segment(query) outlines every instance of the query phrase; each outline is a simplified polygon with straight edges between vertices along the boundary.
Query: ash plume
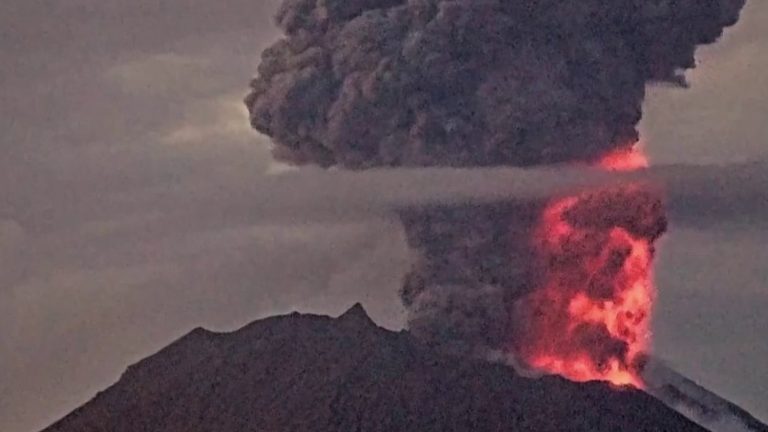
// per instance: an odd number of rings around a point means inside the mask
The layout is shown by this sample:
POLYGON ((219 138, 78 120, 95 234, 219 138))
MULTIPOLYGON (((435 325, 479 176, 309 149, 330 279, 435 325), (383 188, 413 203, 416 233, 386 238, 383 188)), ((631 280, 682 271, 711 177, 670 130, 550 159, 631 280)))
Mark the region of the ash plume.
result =
MULTIPOLYGON (((684 70, 695 66, 695 47, 718 40, 724 28, 736 22, 744 0, 284 0, 275 19, 286 36, 266 50, 246 101, 253 128, 273 138, 275 158, 296 165, 310 164, 358 170, 379 167, 458 167, 525 166, 579 162, 594 163, 607 153, 636 144, 646 84, 660 81, 685 86, 684 70)), ((546 205, 544 201, 497 204, 459 204, 414 208, 401 213, 408 243, 414 252, 414 265, 405 280, 401 298, 410 312, 412 329, 428 340, 459 342, 470 348, 504 349, 516 331, 515 306, 536 284, 535 266, 531 261, 531 230, 546 205)), ((666 225, 663 216, 649 221, 624 215, 625 208, 608 206, 604 219, 642 230, 655 240, 666 225)), ((660 202, 656 196, 643 197, 644 203, 656 208, 660 202)))
POLYGON ((265 51, 247 101, 253 127, 274 139, 276 158, 289 162, 360 169, 375 166, 473 166, 524 165, 591 160, 616 147, 636 141, 645 84, 653 80, 683 84, 682 70, 693 67, 695 46, 717 40, 725 26, 735 23, 744 0, 611 0, 284 0, 276 21, 287 36, 265 51))

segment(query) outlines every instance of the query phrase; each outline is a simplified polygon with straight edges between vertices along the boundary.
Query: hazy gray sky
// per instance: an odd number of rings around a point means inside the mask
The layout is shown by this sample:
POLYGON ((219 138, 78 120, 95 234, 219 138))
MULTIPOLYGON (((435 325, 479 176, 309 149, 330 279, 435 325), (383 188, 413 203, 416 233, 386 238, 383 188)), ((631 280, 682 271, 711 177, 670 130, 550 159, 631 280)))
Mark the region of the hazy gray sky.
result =
MULTIPOLYGON (((266 141, 250 131, 241 101, 258 63, 258 54, 277 34, 269 22, 278 0, 69 0, 65 1, 7 0, 0 3, 0 140, 5 155, 0 160, 0 431, 24 432, 41 428, 75 408, 117 379, 127 365, 147 356, 193 328, 233 329, 259 317, 296 309, 336 314, 360 300, 379 323, 396 329, 404 323, 396 292, 409 263, 399 226, 383 218, 298 218, 289 223, 260 216, 265 209, 280 207, 279 195, 271 196, 269 173, 280 170, 270 159, 266 141), (254 211, 253 218, 232 216, 234 209, 254 211), (246 185, 257 185, 261 192, 250 195, 246 185), (208 205, 183 207, 182 202, 202 202, 208 205)), ((659 299, 656 327, 657 352, 686 374, 768 420, 768 343, 764 337, 768 322, 768 229, 763 218, 767 198, 753 195, 749 203, 731 203, 746 214, 736 219, 702 205, 680 217, 662 244, 658 273, 659 299)), ((643 129, 647 148, 658 162, 723 163, 766 159, 768 128, 768 30, 768 2, 751 0, 740 23, 720 44, 699 50, 700 68, 690 74, 692 89, 684 91, 660 87, 651 89, 643 129)), ((314 188, 331 187, 332 183, 315 182, 314 188)), ((307 198, 324 192, 308 189, 307 198)))

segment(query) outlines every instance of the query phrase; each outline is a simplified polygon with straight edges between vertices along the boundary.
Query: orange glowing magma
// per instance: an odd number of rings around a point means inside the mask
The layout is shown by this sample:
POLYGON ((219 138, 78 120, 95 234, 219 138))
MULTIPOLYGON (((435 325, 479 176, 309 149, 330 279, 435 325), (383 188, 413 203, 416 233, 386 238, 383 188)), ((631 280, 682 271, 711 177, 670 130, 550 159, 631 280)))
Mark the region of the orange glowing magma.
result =
POLYGON ((605 155, 599 160, 598 165, 606 170, 621 171, 631 171, 644 168, 648 168, 650 164, 648 158, 644 152, 641 144, 637 144, 624 148, 618 149, 605 155))
MULTIPOLYGON (((619 226, 574 226, 564 215, 587 197, 583 196, 571 196, 554 200, 545 209, 535 232, 534 243, 545 270, 540 286, 533 294, 531 301, 536 311, 530 325, 534 334, 522 354, 526 362, 534 368, 579 382, 597 380, 606 381, 619 386, 643 387, 640 371, 644 355, 650 348, 650 319, 655 292, 652 280, 652 240, 638 236, 619 226)), ((608 170, 633 170, 648 166, 648 160, 637 145, 605 155, 597 165, 608 170)))

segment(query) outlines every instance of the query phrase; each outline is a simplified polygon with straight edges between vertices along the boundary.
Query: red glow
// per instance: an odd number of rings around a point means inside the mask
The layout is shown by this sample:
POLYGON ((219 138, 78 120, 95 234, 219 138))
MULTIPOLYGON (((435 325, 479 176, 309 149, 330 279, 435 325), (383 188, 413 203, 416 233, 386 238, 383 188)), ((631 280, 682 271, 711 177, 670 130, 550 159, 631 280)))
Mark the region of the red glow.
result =
POLYGON ((642 150, 642 146, 639 144, 616 150, 602 157, 598 163, 599 166, 607 170, 614 171, 630 171, 649 167, 650 163, 647 157, 642 150))
MULTIPOLYGON (((655 294, 652 278, 653 241, 664 230, 665 220, 657 200, 648 198, 648 194, 639 184, 610 190, 600 190, 555 200, 545 208, 534 235, 534 244, 539 260, 539 286, 526 300, 526 309, 532 311, 525 321, 524 337, 519 349, 521 357, 534 368, 576 381, 602 380, 618 385, 644 386, 640 374, 646 352, 650 349, 650 320, 655 294)), ((630 170, 648 166, 648 160, 636 146, 609 154, 599 162, 600 167, 613 170, 630 170)))

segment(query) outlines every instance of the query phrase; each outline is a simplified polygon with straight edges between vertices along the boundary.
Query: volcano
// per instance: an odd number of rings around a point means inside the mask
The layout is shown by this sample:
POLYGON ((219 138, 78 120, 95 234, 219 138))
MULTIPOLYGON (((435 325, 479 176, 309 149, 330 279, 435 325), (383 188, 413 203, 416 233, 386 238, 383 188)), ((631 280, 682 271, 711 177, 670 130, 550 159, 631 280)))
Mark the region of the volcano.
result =
POLYGON ((267 318, 230 333, 213 333, 199 327, 154 355, 128 368, 117 383, 43 432, 236 431, 544 431, 646 431, 693 432, 706 431, 646 393, 630 387, 621 388, 598 382, 575 383, 556 376, 534 379, 521 376, 509 366, 447 355, 419 341, 406 331, 394 332, 378 327, 359 304, 337 318, 296 314, 267 318))

